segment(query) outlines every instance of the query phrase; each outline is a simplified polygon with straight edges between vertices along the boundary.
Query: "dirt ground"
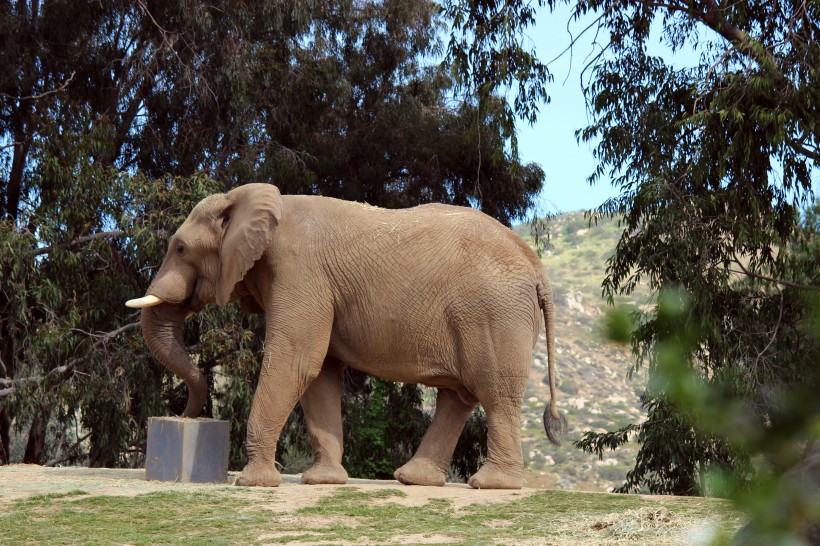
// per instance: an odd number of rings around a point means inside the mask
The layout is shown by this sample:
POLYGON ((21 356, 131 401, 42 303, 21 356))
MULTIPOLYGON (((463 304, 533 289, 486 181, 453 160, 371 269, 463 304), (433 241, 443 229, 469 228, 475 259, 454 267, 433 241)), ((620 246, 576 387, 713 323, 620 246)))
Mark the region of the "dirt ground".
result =
MULTIPOLYGON (((299 475, 286 475, 275 494, 268 488, 234 488, 233 484, 239 473, 230 473, 226 484, 199 484, 147 481, 144 470, 87 468, 75 467, 50 468, 33 465, 0 466, 0 514, 13 502, 33 496, 66 493, 79 490, 90 496, 133 496, 157 491, 216 492, 230 488, 241 496, 278 513, 279 522, 295 517, 308 522, 310 517, 292 513, 302 508, 316 505, 319 500, 342 487, 335 485, 308 486, 301 484, 299 475)), ((578 513, 555 514, 553 523, 566 532, 567 540, 561 544, 585 545, 600 544, 704 545, 710 543, 719 524, 717 519, 701 516, 686 516, 674 507, 674 500, 664 496, 663 503, 604 515, 599 513, 588 517, 578 513)), ((350 479, 348 485, 363 491, 372 491, 377 498, 379 490, 399 489, 405 496, 390 496, 389 502, 411 506, 423 506, 435 499, 447 499, 455 511, 473 504, 499 503, 525 498, 541 490, 536 489, 506 490, 475 490, 464 484, 448 484, 443 487, 404 486, 396 481, 350 479)), ((398 536, 384 543, 399 544, 434 544, 452 541, 452 537, 442 535, 398 536)), ((515 543, 526 545, 556 543, 533 539, 515 543)), ((293 540, 299 544, 330 544, 326 542, 306 542, 293 540)), ((372 543, 366 540, 355 543, 362 546, 372 543)), ((648 500, 656 497, 644 496, 648 500)), ((351 542, 333 542, 347 544, 351 542)))
MULTIPOLYGON (((33 465, 0 466, 0 511, 3 505, 29 496, 63 493, 74 490, 81 490, 91 495, 132 496, 155 491, 195 491, 204 492, 232 485, 239 473, 229 473, 227 484, 200 484, 146 481, 144 469, 117 469, 72 467, 52 468, 33 465)), ((536 489, 479 491, 464 484, 448 484, 443 487, 405 486, 396 481, 386 481, 351 479, 348 484, 363 490, 400 489, 407 496, 391 498, 391 502, 414 506, 422 506, 432 499, 450 499, 455 509, 474 503, 502 502, 522 498, 536 492, 536 489)), ((266 502, 274 504, 276 509, 287 512, 314 505, 317 501, 340 487, 336 485, 302 485, 298 475, 285 475, 280 489, 283 494, 270 497, 266 488, 245 488, 242 495, 247 497, 264 496, 266 502)))

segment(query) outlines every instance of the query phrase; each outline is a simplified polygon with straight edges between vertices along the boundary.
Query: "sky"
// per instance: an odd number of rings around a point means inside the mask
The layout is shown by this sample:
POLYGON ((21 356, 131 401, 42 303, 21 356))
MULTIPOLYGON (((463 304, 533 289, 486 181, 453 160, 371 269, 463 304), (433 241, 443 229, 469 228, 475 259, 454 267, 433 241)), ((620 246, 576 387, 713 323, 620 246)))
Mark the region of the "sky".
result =
MULTIPOLYGON (((552 102, 541 105, 537 122, 531 127, 523 120, 518 121, 519 152, 523 163, 537 162, 545 172, 545 184, 535 211, 537 215, 595 209, 607 199, 618 194, 604 175, 594 187, 586 181, 596 166, 592 143, 577 143, 575 131, 590 125, 581 85, 581 72, 593 50, 594 28, 578 39, 571 54, 561 54, 579 34, 593 22, 594 16, 590 14, 579 22, 570 21, 570 7, 560 2, 554 13, 543 7, 537 17, 536 25, 528 30, 538 58, 543 62, 549 62, 549 69, 555 80, 546 87, 552 102)), ((678 68, 698 63, 699 52, 685 48, 674 53, 660 41, 660 32, 653 29, 654 37, 647 42, 649 53, 663 57, 666 62, 678 68)), ((820 194, 820 169, 815 169, 812 187, 816 197, 820 194)), ((701 30, 700 44, 710 38, 709 31, 701 30)), ((607 36, 600 36, 601 41, 606 40, 607 36)))
MULTIPOLYGON (((541 105, 537 122, 532 127, 520 119, 518 125, 519 150, 523 163, 537 162, 545 172, 544 190, 540 196, 538 213, 557 213, 593 209, 617 193, 608 182, 600 182, 592 186, 586 181, 596 166, 591 143, 576 142, 575 131, 586 127, 589 121, 582 91, 580 76, 586 57, 591 51, 592 32, 584 35, 575 45, 572 58, 568 52, 548 66, 555 80, 546 88, 551 98, 550 104, 541 105)), ((545 9, 540 13, 535 27, 528 30, 528 35, 532 40, 538 57, 543 63, 552 60, 568 47, 572 39, 566 29, 570 17, 568 7, 561 3, 557 12, 551 13, 545 9)), ((570 22, 569 29, 576 38, 592 19, 588 22, 570 22)))

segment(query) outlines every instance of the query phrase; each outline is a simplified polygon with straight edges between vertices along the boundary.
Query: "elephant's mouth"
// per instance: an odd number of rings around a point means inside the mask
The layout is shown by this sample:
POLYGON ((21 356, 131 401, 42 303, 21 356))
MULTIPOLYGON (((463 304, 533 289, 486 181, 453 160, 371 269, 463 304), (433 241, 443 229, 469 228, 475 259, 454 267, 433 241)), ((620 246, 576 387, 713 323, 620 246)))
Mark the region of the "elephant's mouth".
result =
MULTIPOLYGON (((189 314, 201 311, 205 305, 197 295, 197 288, 199 284, 197 281, 190 295, 186 298, 181 300, 175 300, 158 296, 150 293, 142 297, 129 300, 124 304, 128 307, 140 309, 152 307, 165 303, 171 305, 176 306, 189 312, 189 314)), ((152 290, 149 287, 149 292, 152 290)))

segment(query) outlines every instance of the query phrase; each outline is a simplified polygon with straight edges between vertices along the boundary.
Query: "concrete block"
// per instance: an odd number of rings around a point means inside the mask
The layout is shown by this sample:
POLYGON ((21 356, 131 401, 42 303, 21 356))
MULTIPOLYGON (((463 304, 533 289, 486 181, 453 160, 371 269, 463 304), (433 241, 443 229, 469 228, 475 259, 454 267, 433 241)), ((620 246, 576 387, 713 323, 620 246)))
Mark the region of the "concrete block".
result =
POLYGON ((227 483, 227 478, 229 447, 229 430, 227 421, 208 419, 193 419, 174 417, 149 417, 148 426, 146 464, 146 480, 204 483, 227 483))

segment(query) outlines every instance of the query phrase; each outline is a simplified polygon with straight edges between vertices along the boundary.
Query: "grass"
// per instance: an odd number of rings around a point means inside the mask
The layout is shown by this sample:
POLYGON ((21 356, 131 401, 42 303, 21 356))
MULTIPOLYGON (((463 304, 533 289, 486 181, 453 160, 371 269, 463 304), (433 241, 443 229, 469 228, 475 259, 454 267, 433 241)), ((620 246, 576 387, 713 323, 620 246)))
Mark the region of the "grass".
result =
POLYGON ((0 544, 155 544, 198 543, 221 544, 248 543, 395 543, 398 532, 418 543, 435 541, 461 545, 496 544, 676 544, 688 529, 708 519, 716 522, 719 527, 731 530, 740 526, 740 516, 727 502, 715 499, 647 498, 635 496, 553 491, 538 492, 510 502, 475 504, 456 509, 449 500, 432 499, 422 506, 401 505, 405 493, 397 489, 366 491, 344 486, 311 506, 292 512, 279 511, 272 502, 280 492, 276 491, 250 497, 241 490, 225 488, 214 493, 160 492, 131 497, 89 496, 82 491, 34 497, 11 504, 0 516, 0 544))
POLYGON ((249 542, 255 539, 255 533, 247 530, 257 528, 266 522, 268 515, 256 508, 255 503, 229 494, 216 495, 199 493, 159 492, 132 497, 112 496, 79 497, 71 495, 43 495, 16 502, 0 516, 0 544, 139 544, 208 542, 213 543, 249 542))

